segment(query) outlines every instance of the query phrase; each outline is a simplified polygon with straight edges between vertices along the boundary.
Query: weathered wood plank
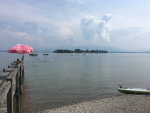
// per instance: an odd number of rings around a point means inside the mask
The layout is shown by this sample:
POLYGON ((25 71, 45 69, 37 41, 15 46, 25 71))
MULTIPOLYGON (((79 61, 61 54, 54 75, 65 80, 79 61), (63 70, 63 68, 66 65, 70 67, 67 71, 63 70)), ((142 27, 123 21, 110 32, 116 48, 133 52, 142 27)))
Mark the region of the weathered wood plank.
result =
POLYGON ((4 101, 1 107, 0 108, 0 113, 7 113, 7 98, 5 97, 4 101))
POLYGON ((11 73, 8 71, 4 71, 6 72, 2 73, 0 77, 5 77, 9 75, 11 73))
POLYGON ((16 92, 16 88, 22 87, 22 84, 19 84, 19 78, 22 78, 22 71, 23 67, 22 69, 23 63, 22 65, 23 61, 17 65, 16 64, 15 62, 8 66, 8 69, 3 72, 0 77, 0 113, 5 113, 9 112, 9 110, 12 112, 13 112, 13 107, 10 103, 10 100, 13 101, 12 99, 17 92, 17 94, 19 94, 18 91, 16 92), (12 82, 10 84, 10 81, 7 82, 7 77, 11 77, 12 78, 12 82), (12 87, 10 91, 10 88, 11 86, 9 85, 12 84, 12 87), (19 87, 17 86, 20 85, 19 87), (8 98, 9 100, 6 99, 8 98), (11 98, 10 96, 11 94, 11 98), (9 107, 10 109, 8 109, 9 107))
POLYGON ((11 86, 11 84, 9 80, 6 85, 2 91, 1 90, 0 97, 0 107, 2 105, 5 98, 11 86))
POLYGON ((15 77, 17 73, 18 69, 19 68, 15 68, 15 70, 14 68, 12 72, 4 72, 0 77, 0 92, 2 90, 6 83, 7 79, 7 77, 11 77, 14 76, 15 77))
POLYGON ((8 81, 12 82, 11 83, 11 87, 10 87, 8 92, 7 95, 7 112, 9 113, 13 113, 13 81, 11 77, 8 77, 7 80, 8 81))
POLYGON ((0 94, 1 92, 5 86, 7 82, 6 80, 3 80, 3 83, 0 88, 0 94))

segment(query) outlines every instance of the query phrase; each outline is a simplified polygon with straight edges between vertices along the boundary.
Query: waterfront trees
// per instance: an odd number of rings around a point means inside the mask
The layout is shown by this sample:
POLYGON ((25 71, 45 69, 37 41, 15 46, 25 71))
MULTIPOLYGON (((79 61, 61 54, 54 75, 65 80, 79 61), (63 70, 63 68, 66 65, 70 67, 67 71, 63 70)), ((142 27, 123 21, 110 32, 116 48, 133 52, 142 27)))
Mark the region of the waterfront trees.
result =
POLYGON ((67 50, 69 49, 65 50, 63 49, 59 49, 52 52, 57 53, 107 53, 107 51, 105 50, 97 50, 99 49, 95 50, 91 50, 91 51, 87 49, 87 50, 84 51, 84 50, 77 49, 73 50, 67 50))

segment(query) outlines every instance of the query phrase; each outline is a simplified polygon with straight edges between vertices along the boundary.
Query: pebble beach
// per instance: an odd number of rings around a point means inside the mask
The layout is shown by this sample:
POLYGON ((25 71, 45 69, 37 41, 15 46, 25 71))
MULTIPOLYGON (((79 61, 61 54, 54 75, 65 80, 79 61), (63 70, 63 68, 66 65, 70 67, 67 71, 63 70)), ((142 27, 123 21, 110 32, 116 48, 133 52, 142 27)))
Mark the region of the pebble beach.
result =
POLYGON ((68 106, 64 106, 59 108, 55 108, 43 111, 38 112, 41 113, 150 113, 150 95, 146 95, 130 94, 125 94, 121 95, 113 96, 101 99, 89 101, 84 102, 71 105, 68 106))

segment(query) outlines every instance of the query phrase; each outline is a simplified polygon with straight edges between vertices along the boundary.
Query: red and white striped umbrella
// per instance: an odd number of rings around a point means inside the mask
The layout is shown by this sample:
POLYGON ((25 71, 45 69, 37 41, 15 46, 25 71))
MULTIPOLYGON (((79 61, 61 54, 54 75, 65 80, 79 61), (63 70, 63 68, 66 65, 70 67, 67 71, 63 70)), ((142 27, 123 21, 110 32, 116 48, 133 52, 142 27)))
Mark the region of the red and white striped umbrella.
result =
POLYGON ((28 54, 32 52, 33 52, 33 48, 27 45, 21 44, 17 44, 19 45, 16 45, 12 47, 8 50, 8 53, 12 53, 23 54, 28 54))

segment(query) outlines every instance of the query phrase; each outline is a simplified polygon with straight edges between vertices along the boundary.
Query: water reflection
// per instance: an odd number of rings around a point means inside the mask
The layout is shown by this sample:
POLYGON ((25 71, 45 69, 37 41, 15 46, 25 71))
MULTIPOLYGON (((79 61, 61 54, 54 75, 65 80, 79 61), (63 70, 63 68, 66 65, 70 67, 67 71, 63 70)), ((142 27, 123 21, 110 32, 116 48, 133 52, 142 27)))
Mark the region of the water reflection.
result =
POLYGON ((40 54, 38 56, 34 57, 25 56, 25 64, 26 66, 24 78, 24 92, 20 97, 22 101, 20 101, 21 105, 21 112, 23 113, 30 112, 34 112, 51 108, 56 107, 62 106, 70 104, 89 100, 94 99, 102 98, 106 96, 121 94, 117 90, 119 83, 125 87, 141 87, 146 88, 150 85, 149 81, 150 81, 149 75, 150 75, 149 67, 150 61, 150 54, 130 54, 128 57, 128 54, 113 54, 109 53, 105 54, 90 54, 90 56, 84 56, 83 54, 79 54, 75 56, 70 56, 70 54, 56 54, 52 53, 47 56, 40 54), (53 62, 47 62, 52 58, 53 62))

